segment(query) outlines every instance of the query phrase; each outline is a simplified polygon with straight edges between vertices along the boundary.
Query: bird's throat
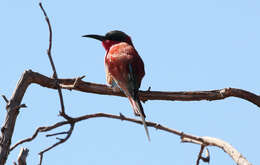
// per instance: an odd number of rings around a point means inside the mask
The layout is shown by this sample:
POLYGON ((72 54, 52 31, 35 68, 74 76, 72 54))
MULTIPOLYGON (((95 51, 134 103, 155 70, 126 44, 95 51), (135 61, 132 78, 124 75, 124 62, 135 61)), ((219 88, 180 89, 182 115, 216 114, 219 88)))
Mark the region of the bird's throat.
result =
POLYGON ((120 43, 119 41, 103 40, 105 41, 102 41, 102 44, 106 51, 107 51, 114 45, 120 43))

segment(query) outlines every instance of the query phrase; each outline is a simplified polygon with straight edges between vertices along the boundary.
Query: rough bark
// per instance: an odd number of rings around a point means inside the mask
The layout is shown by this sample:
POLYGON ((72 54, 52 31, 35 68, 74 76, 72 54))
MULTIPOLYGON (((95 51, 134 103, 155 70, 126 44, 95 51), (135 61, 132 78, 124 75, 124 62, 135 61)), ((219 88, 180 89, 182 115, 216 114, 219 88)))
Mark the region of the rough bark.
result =
POLYGON ((7 111, 4 123, 1 129, 0 146, 0 165, 4 165, 7 159, 9 152, 11 141, 13 134, 16 121, 16 119, 19 113, 19 109, 21 108, 21 102, 27 88, 30 84, 32 80, 31 78, 30 71, 26 71, 22 76, 19 81, 10 100, 7 104, 6 109, 7 111))

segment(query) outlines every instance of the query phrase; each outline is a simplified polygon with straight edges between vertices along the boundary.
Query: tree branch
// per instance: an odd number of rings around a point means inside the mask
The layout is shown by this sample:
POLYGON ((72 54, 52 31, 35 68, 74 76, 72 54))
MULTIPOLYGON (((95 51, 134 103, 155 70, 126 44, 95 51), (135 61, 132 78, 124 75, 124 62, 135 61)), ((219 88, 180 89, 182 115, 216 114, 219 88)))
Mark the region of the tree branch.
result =
POLYGON ((25 72, 20 79, 13 94, 6 107, 7 112, 6 115, 5 120, 1 129, 0 146, 0 165, 4 165, 7 159, 9 153, 9 149, 11 142, 11 141, 13 134, 16 121, 16 119, 19 113, 19 110, 22 99, 26 90, 31 83, 31 79, 30 75, 25 72))
POLYGON ((39 5, 45 17, 45 19, 48 25, 49 31, 49 46, 47 50, 47 54, 53 71, 53 77, 55 80, 55 84, 57 88, 59 96, 61 106, 61 110, 60 115, 64 117, 64 118, 69 120, 70 119, 68 115, 65 113, 65 109, 63 97, 61 87, 60 89, 58 77, 55 65, 53 61, 51 53, 52 45, 52 30, 50 22, 46 12, 43 7, 41 2, 40 1, 39 5))
MULTIPOLYGON (((224 99, 228 97, 235 97, 243 99, 248 101, 260 107, 260 96, 245 90, 234 88, 224 88, 224 89, 205 91, 181 91, 177 92, 155 91, 139 91, 140 98, 142 101, 153 100, 157 100, 180 101, 197 101, 206 100, 211 101, 216 100, 220 100, 224 99)), ((82 81, 83 80, 76 78, 71 79, 59 79, 60 85, 62 88, 70 90, 75 90, 83 92, 90 93, 105 95, 111 95, 125 97, 123 93, 119 91, 115 91, 111 88, 106 85, 82 81), (77 79, 77 83, 75 86, 74 84, 77 79)), ((55 80, 33 71, 29 70, 28 73, 32 79, 31 83, 35 83, 48 88, 57 89, 55 85, 55 80)))
POLYGON ((200 159, 202 158, 202 154, 205 147, 204 145, 201 145, 201 148, 199 153, 198 156, 196 163, 196 165, 199 165, 200 159))
POLYGON ((7 99, 5 95, 2 95, 2 97, 7 104, 8 104, 9 100, 7 99))
POLYGON ((190 138, 182 137, 182 142, 187 142, 201 145, 212 146, 218 147, 222 149, 224 151, 235 161, 237 165, 252 165, 247 159, 232 146, 228 143, 220 139, 218 139, 213 137, 203 136, 205 137, 201 137, 202 142, 195 139, 190 138))
POLYGON ((26 159, 28 155, 29 151, 27 148, 23 148, 23 146, 20 150, 20 151, 17 162, 18 162, 18 165, 26 165, 27 163, 26 164, 26 159))
MULTIPOLYGON (((247 159, 243 157, 241 153, 239 153, 236 149, 226 142, 222 140, 216 138, 210 137, 201 137, 189 134, 173 129, 168 128, 160 124, 154 122, 150 122, 146 121, 147 126, 151 127, 171 133, 177 135, 181 137, 182 142, 188 142, 198 144, 202 146, 203 146, 199 154, 201 158, 202 152, 205 146, 215 146, 220 148, 226 152, 238 165, 251 165, 251 163, 247 161, 247 159)), ((137 119, 131 118, 126 117, 122 115, 115 115, 103 113, 94 113, 96 114, 91 114, 82 116, 75 118, 71 118, 71 120, 75 123, 85 120, 93 118, 103 118, 103 117, 107 118, 123 120, 131 122, 142 125, 142 121, 137 119)), ((30 141, 36 137, 37 136, 39 132, 47 132, 56 128, 69 124, 72 124, 68 121, 62 121, 50 126, 44 127, 39 127, 35 132, 31 138, 28 138, 21 141, 15 144, 11 149, 13 149, 19 145, 30 141)), ((50 149, 63 142, 59 142, 57 143, 56 143, 52 146, 41 152, 39 153, 45 152, 50 149)), ((67 140, 68 139, 70 135, 68 134, 65 139, 67 140)), ((71 128, 69 132, 72 132, 73 128, 71 128)), ((197 164, 198 164, 200 158, 199 159, 198 157, 197 164)), ((41 157, 40 161, 43 158, 41 157)))
POLYGON ((72 123, 72 125, 70 122, 70 128, 67 134, 67 136, 63 139, 59 138, 58 140, 60 140, 51 146, 47 148, 39 153, 40 157, 40 161, 39 165, 40 165, 42 164, 43 154, 48 151, 61 144, 67 141, 70 137, 74 128, 75 124, 76 123, 72 123))
MULTIPOLYGON (((23 97, 29 85, 33 83, 41 85, 41 86, 53 89, 57 89, 56 80, 45 76, 36 72, 30 70, 26 70, 22 75, 7 106, 7 111, 6 118, 1 130, 0 145, 0 165, 4 165, 8 155, 15 124, 17 116, 19 112, 18 108, 19 108, 23 97)), ((169 100, 176 101, 174 100, 183 101, 188 101, 211 100, 220 100, 231 96, 241 98, 253 103, 258 106, 260 106, 260 97, 257 95, 247 91, 240 89, 230 88, 221 89, 221 90, 187 92, 172 92, 150 91, 140 91, 140 96, 141 100, 169 100)), ((75 85, 72 89, 84 92, 91 93, 107 95, 111 95, 125 97, 123 93, 114 91, 109 87, 105 85, 92 83, 83 81, 79 79, 76 86, 75 85)), ((70 85, 71 86, 74 84, 77 78, 72 79, 59 79, 60 84, 62 88, 68 89, 66 86, 70 85)))

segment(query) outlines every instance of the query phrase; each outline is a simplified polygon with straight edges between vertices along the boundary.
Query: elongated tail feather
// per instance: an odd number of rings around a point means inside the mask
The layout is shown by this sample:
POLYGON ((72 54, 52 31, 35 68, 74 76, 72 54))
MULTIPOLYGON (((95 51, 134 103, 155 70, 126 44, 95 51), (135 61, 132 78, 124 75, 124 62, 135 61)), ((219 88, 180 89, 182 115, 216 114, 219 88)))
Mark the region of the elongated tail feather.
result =
POLYGON ((131 97, 128 97, 129 100, 131 104, 134 111, 135 115, 140 116, 145 129, 146 134, 149 142, 150 140, 151 142, 149 133, 146 122, 145 121, 145 117, 146 117, 144 113, 143 108, 141 104, 140 100, 135 100, 131 97))

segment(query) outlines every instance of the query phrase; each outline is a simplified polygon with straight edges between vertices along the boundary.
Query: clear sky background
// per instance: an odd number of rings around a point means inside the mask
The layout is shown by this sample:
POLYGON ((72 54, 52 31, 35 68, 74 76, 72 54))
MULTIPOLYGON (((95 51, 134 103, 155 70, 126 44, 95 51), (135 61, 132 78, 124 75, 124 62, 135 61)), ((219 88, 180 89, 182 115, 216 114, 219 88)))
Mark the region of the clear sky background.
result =
MULTIPOLYGON (((86 75, 85 81, 105 84, 104 61, 105 52, 100 42, 91 39, 81 38, 85 34, 104 34, 111 30, 122 30, 132 37, 134 44, 145 64, 146 74, 142 83, 141 89, 146 90, 150 85, 152 90, 178 91, 210 90, 231 87, 244 89, 259 94, 260 90, 259 62, 260 58, 260 1, 254 0, 223 0, 143 1, 137 0, 121 1, 117 0, 103 1, 88 1, 84 0, 72 1, 62 1, 44 0, 43 5, 49 16, 53 30, 53 57, 60 78, 71 78, 86 75)), ((147 142, 143 126, 111 119, 97 118, 78 123, 70 139, 65 143, 46 153, 42 164, 84 164, 99 165, 103 164, 124 165, 144 164, 151 165, 163 164, 168 165, 182 165, 195 164, 200 146, 192 144, 181 144, 178 136, 150 128, 151 142, 147 142)), ((157 122, 174 129, 200 136, 210 136, 222 139, 230 143, 253 164, 260 164, 259 150, 260 142, 259 124, 260 120, 260 108, 251 103, 237 98, 228 98, 224 100, 191 102, 148 101, 143 106, 147 116, 147 120, 157 122)), ((1 72, 0 93, 10 97, 22 73, 27 69, 31 69, 47 76, 52 76, 52 71, 46 53, 48 45, 48 28, 37 1, 29 0, 24 1, 2 0, 0 4, 0 16, 1 20, 0 33, 0 68, 1 72)), ((22 102, 27 104, 28 108, 22 110, 18 117, 12 142, 31 136, 37 127, 50 125, 63 119, 57 116, 60 109, 57 91, 41 87, 37 85, 30 85, 22 102)), ((127 99, 119 97, 107 96, 64 90, 64 97, 67 113, 74 117, 82 115, 100 112, 116 114, 120 112, 129 117, 134 117, 131 107, 127 99)), ((50 145, 56 142, 55 137, 47 138, 41 134, 35 141, 21 145, 30 149, 27 164, 37 164, 39 160, 38 153, 50 145)), ((233 160, 219 148, 210 147, 211 159, 211 165, 228 164, 235 164, 233 160)), ((0 98, 0 124, 5 120, 5 102, 0 98)), ((11 164, 17 158, 20 148, 19 146, 8 158, 7 164, 11 164)), ((68 129, 65 127, 51 132, 58 132, 68 129)))

